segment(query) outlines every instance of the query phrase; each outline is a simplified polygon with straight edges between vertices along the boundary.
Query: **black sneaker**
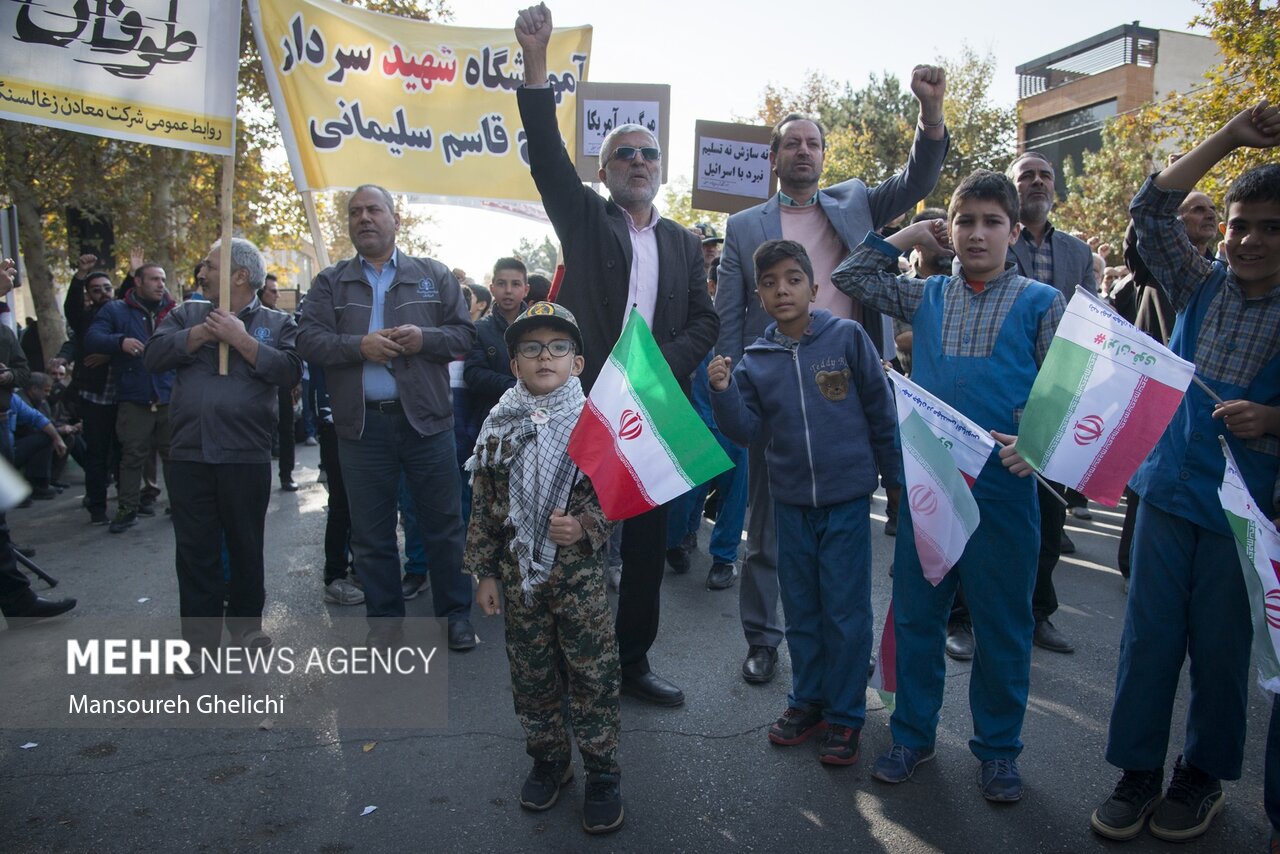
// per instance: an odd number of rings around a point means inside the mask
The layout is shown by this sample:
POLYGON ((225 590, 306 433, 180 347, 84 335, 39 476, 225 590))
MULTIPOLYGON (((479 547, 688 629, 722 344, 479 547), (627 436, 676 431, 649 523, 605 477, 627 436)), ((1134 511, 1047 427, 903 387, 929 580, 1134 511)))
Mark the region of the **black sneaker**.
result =
POLYGON ((847 726, 836 724, 829 724, 824 739, 819 749, 818 758, 822 764, 845 766, 853 764, 859 759, 859 749, 860 731, 847 726))
POLYGON ((1165 841, 1180 842, 1191 840, 1203 834, 1209 827, 1213 819, 1223 808, 1225 800, 1219 781, 1188 763, 1180 756, 1176 762, 1170 784, 1163 799, 1155 809, 1151 817, 1149 827, 1151 834, 1165 841))
POLYGON ((666 554, 666 560, 676 574, 684 574, 688 572, 690 568, 690 561, 688 553, 681 547, 677 547, 667 549, 666 554))
POLYGON ((116 515, 109 526, 109 532, 113 534, 117 534, 123 532, 137 523, 137 514, 133 512, 121 510, 116 515))
POLYGON ((102 525, 106 525, 111 521, 104 510, 90 511, 90 524, 99 526, 102 525))
POLYGON ((584 799, 582 826, 588 834, 601 834, 615 831, 622 826, 624 819, 624 812, 620 789, 620 774, 594 773, 588 774, 584 799))
POLYGON ((788 707, 781 717, 769 728, 768 737, 772 743, 784 746, 793 746, 802 743, 812 735, 822 732, 827 727, 820 708, 804 708, 788 707))
POLYGON ((519 798, 520 804, 523 808, 533 811, 547 810, 556 803, 560 788, 569 782, 573 776, 573 766, 569 763, 559 763, 540 760, 536 760, 533 767, 523 785, 519 798))
POLYGON ((141 501, 137 509, 137 515, 145 517, 154 517, 156 512, 154 501, 141 501))
POLYGON ((1112 840, 1125 841, 1133 838, 1140 834, 1148 817, 1155 808, 1161 794, 1163 769, 1140 771, 1126 770, 1110 796, 1093 812, 1090 823, 1093 830, 1100 835, 1112 840))

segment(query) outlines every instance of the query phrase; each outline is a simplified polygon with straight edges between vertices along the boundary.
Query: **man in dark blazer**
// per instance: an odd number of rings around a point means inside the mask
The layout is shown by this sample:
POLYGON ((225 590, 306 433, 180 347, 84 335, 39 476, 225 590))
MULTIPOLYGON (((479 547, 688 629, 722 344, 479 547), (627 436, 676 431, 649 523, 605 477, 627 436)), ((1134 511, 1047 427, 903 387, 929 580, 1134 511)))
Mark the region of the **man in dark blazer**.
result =
MULTIPOLYGON (((514 31, 523 50, 525 83, 517 92, 531 172, 564 251, 565 274, 557 300, 576 315, 584 341, 585 368, 580 379, 589 391, 622 331, 628 310, 634 304, 647 321, 675 377, 688 393, 689 377, 714 345, 719 323, 706 288, 701 247, 691 231, 658 215, 652 203, 661 182, 661 153, 651 132, 637 124, 615 127, 601 145, 599 178, 611 192, 609 201, 583 185, 561 141, 555 113, 555 95, 547 85, 546 52, 552 29, 551 14, 544 4, 521 11, 514 31)), ((622 693, 659 705, 676 706, 684 703, 681 689, 650 671, 647 653, 658 632, 660 586, 664 570, 667 520, 666 508, 658 508, 624 523, 621 548, 624 567, 620 588, 617 631, 622 672, 622 693)))
MULTIPOLYGON (((1008 251, 1008 260, 1016 264, 1022 275, 1054 286, 1070 301, 1078 284, 1096 295, 1097 287, 1093 267, 1093 253, 1087 244, 1075 237, 1055 229, 1047 218, 1055 202, 1055 166, 1042 153, 1027 150, 1010 163, 1007 174, 1019 190, 1021 234, 1008 251)), ((1041 541, 1033 603, 1035 622, 1034 644, 1050 651, 1070 654, 1075 647, 1048 619, 1059 607, 1051 574, 1059 559, 1065 521, 1065 506, 1042 484, 1038 485, 1041 523, 1041 541)))
MULTIPOLYGON (((944 72, 939 68, 918 65, 913 71, 911 87, 920 103, 919 127, 904 170, 872 189, 856 178, 820 190, 819 185, 825 154, 825 131, 818 121, 795 113, 783 118, 774 128, 769 162, 779 181, 779 192, 761 204, 729 217, 715 301, 721 324, 716 353, 740 362, 744 348, 762 334, 770 320, 757 296, 753 253, 764 241, 786 237, 804 244, 814 265, 819 307, 861 321, 883 356, 893 358, 892 345, 886 355, 881 316, 839 293, 829 281, 831 269, 868 234, 910 210, 934 188, 949 144, 943 120, 944 72)), ((748 682, 763 683, 773 679, 782 629, 777 613, 778 589, 773 511, 761 440, 751 447, 749 456, 748 541, 740 589, 740 616, 749 651, 741 672, 748 682)))

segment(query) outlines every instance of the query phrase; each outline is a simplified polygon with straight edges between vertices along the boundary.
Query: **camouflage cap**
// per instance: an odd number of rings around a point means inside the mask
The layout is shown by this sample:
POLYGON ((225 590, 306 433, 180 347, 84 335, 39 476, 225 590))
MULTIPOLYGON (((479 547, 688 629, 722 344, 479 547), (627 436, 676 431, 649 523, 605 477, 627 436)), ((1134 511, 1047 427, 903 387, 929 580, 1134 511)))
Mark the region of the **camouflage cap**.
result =
POLYGON ((695 231, 699 232, 701 236, 701 244, 714 243, 722 243, 724 239, 719 236, 716 228, 708 222, 699 222, 693 227, 695 231))
POLYGON ((584 345, 580 330, 572 312, 563 306, 552 302, 543 301, 532 304, 508 326, 503 336, 509 352, 513 352, 520 335, 529 328, 550 327, 561 329, 569 333, 576 346, 578 355, 584 355, 584 345))

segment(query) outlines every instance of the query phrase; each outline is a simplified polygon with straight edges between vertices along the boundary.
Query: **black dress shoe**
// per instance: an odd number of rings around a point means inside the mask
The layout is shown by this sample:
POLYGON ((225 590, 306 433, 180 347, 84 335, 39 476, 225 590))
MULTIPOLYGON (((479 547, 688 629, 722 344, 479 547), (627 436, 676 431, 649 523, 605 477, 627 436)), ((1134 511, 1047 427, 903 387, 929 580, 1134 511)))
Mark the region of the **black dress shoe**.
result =
POLYGON ((621 684, 621 693, 658 706, 674 707, 684 704, 684 693, 672 683, 652 673, 646 673, 634 676, 623 676, 621 684))
POLYGON ((759 684, 768 683, 774 678, 776 670, 777 654, 776 648, 763 645, 752 645, 749 649, 749 653, 742 666, 742 676, 748 683, 759 684))
POLYGON ((684 574, 688 572, 690 568, 690 561, 688 553, 681 547, 676 547, 667 549, 666 554, 666 560, 676 574, 684 574))
POLYGON ((963 624, 953 624, 948 630, 945 647, 947 656, 958 661, 968 661, 973 659, 975 650, 975 642, 971 627, 963 624))
POLYGON ((474 649, 477 644, 477 639, 469 620, 463 619, 448 623, 448 648, 453 651, 466 651, 474 649))
POLYGON ((1069 555, 1076 553, 1076 546, 1074 543, 1064 531, 1062 535, 1059 550, 1060 554, 1069 555))
POLYGON ((706 584, 707 590, 722 590, 732 587, 737 576, 736 566, 732 563, 714 562, 707 576, 706 584))
POLYGON ((287 492, 297 492, 299 489, 299 484, 290 477, 281 477, 281 490, 287 492))
POLYGON ((60 615, 69 611, 75 607, 78 602, 73 598, 50 600, 36 595, 30 602, 23 606, 6 609, 3 615, 10 621, 10 628, 14 629, 22 627, 36 621, 46 619, 60 615))
POLYGON ((1050 651, 1061 653, 1072 653, 1076 648, 1048 619, 1036 620, 1033 637, 1033 641, 1035 645, 1050 651))

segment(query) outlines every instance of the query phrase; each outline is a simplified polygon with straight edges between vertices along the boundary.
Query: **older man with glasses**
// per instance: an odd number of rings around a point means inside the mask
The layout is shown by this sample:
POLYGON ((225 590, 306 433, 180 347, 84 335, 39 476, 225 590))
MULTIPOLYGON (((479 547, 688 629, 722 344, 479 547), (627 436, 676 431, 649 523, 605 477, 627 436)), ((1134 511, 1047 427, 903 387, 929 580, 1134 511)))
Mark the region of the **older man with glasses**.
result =
MULTIPOLYGON (((557 299, 577 316, 585 346, 584 389, 589 391, 622 330, 629 308, 634 305, 648 323, 675 377, 688 394, 691 375, 715 341, 719 322, 707 293, 700 242, 683 226, 659 216, 652 203, 661 184, 661 150, 653 134, 641 125, 616 126, 601 146, 599 178, 609 190, 609 201, 582 184, 561 140, 555 112, 555 96, 547 80, 547 47, 553 28, 550 11, 542 4, 521 11, 514 30, 523 51, 525 79, 516 96, 527 137, 530 168, 545 208, 564 249, 565 275, 557 299)), ((648 652, 657 634, 667 526, 667 508, 658 508, 624 523, 621 548, 624 567, 616 626, 622 667, 622 693, 657 705, 678 706, 685 700, 681 689, 650 671, 648 652)))

